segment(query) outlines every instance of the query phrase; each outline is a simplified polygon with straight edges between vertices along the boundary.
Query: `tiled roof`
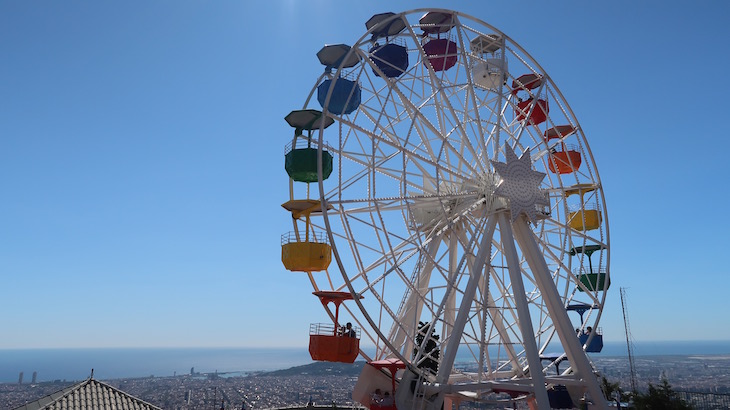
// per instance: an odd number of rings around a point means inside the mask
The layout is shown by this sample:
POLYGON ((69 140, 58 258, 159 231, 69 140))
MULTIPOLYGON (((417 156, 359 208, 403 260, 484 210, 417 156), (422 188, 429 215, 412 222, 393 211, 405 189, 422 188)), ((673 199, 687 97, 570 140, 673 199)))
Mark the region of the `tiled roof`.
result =
POLYGON ((163 410, 158 407, 130 395, 105 383, 90 378, 86 380, 45 397, 17 408, 14 410, 163 410))

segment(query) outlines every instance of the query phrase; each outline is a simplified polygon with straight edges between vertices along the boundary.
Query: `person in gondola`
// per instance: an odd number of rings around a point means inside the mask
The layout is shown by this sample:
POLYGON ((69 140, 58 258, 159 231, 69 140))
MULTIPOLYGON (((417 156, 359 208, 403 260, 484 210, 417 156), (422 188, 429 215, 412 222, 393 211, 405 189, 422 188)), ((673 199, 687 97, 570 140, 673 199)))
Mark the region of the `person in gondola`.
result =
POLYGON ((393 398, 387 390, 384 394, 383 400, 381 402, 381 407, 385 407, 385 408, 394 406, 394 403, 393 398))
POLYGON ((345 336, 350 337, 356 337, 356 333, 352 326, 351 322, 347 322, 346 325, 344 333, 345 336))
POLYGON ((382 391, 378 388, 372 393, 371 398, 371 408, 376 407, 377 408, 381 406, 381 403, 383 399, 382 391))

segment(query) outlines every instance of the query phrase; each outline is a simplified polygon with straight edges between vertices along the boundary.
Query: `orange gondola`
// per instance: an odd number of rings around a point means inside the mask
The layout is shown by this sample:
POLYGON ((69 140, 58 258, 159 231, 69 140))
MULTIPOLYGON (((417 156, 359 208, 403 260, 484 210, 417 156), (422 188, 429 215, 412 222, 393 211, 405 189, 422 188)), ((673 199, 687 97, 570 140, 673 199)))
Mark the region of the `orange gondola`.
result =
POLYGON ((309 350, 312 360, 334 362, 353 363, 359 354, 360 329, 356 327, 343 328, 339 326, 338 322, 339 318, 339 308, 342 303, 347 300, 352 300, 355 298, 349 292, 327 291, 317 291, 312 293, 319 298, 321 302, 325 306, 331 302, 335 304, 335 313, 334 324, 315 323, 310 325, 310 337, 309 350))

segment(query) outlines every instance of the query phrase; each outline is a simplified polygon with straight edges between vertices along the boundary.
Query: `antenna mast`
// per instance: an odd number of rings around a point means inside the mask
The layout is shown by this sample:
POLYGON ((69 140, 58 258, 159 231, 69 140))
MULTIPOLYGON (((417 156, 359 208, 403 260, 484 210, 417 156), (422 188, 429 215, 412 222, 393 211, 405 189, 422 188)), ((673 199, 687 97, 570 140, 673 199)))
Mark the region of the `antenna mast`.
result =
POLYGON ((631 341, 632 337, 631 336, 628 315, 626 303, 625 301, 626 297, 626 288, 620 287, 620 292, 623 314, 625 330, 627 347, 630 370, 630 379, 632 392, 637 392, 636 373, 634 364, 633 353, 633 345, 631 341))

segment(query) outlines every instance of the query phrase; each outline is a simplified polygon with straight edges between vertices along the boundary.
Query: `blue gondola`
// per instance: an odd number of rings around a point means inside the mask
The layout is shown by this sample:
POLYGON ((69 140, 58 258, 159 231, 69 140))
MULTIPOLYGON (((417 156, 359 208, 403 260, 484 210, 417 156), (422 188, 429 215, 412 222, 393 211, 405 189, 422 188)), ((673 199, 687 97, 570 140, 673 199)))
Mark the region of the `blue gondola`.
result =
POLYGON ((349 114, 356 110, 359 106, 361 102, 361 89, 357 82, 343 78, 337 78, 335 79, 327 79, 318 86, 317 93, 317 99, 321 106, 324 108, 326 98, 331 87, 333 87, 332 94, 327 109, 330 113, 338 115, 349 114))
MULTIPOLYGON (((398 44, 390 43, 389 44, 377 45, 370 49, 371 60, 386 77, 390 78, 394 78, 403 74, 408 67, 409 62, 406 47, 398 44)), ((380 77, 380 73, 377 70, 373 69, 374 74, 380 77)))

